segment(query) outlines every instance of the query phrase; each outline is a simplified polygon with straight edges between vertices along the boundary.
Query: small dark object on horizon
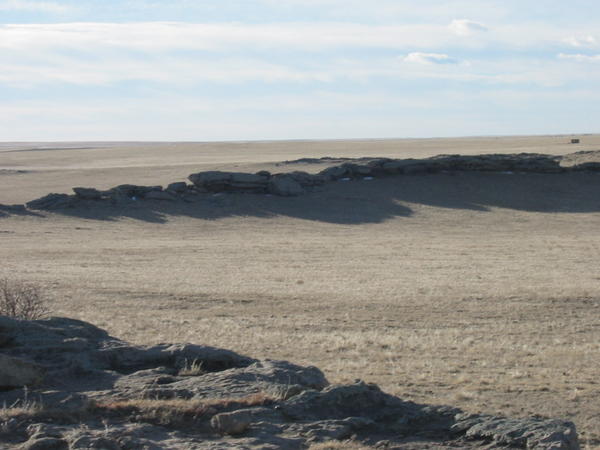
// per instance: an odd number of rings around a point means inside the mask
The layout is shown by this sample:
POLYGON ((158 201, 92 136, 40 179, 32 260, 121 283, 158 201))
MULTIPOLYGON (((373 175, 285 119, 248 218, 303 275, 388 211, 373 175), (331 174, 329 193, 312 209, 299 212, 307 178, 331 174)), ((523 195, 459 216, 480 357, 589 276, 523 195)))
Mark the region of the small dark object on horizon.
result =
POLYGON ((574 138, 572 139, 571 140, 571 144, 578 144, 580 143, 580 139, 578 138, 574 138))

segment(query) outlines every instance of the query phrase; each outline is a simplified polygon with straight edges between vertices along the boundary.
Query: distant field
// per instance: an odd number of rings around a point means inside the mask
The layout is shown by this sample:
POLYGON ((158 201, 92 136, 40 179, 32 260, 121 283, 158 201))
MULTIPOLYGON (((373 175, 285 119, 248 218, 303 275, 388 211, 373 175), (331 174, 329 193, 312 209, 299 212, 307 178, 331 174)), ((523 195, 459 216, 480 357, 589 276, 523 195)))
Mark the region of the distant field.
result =
MULTIPOLYGON (((361 379, 380 384, 385 390, 419 402, 452 404, 468 410, 517 415, 539 414, 574 419, 588 448, 600 446, 600 271, 600 173, 546 175, 471 174, 426 175, 334 183, 300 198, 280 198, 246 194, 207 196, 201 203, 150 210, 139 208, 0 217, 0 274, 43 283, 54 296, 53 313, 87 320, 124 339, 139 343, 187 341, 229 348, 255 357, 285 359, 322 368, 331 382, 361 379)), ((21 203, 51 192, 69 192, 72 186, 109 187, 120 184, 166 184, 201 170, 321 170, 321 165, 276 165, 283 161, 305 157, 342 156, 422 157, 443 153, 509 153, 528 152, 558 154, 600 149, 600 136, 581 136, 582 144, 570 145, 570 136, 407 140, 183 144, 115 144, 103 149, 89 143, 62 144, 0 144, 0 204, 21 203)))

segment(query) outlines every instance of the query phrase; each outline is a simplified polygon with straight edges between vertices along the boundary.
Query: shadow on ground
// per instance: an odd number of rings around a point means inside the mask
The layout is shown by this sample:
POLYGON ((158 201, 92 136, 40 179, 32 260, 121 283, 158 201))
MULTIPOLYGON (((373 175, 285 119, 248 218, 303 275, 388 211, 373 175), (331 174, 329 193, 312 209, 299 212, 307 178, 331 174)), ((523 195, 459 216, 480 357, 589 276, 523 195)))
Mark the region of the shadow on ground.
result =
POLYGON ((524 211, 550 213, 579 213, 600 212, 600 173, 527 174, 480 173, 459 172, 453 173, 409 176, 393 176, 368 181, 362 180, 340 181, 329 183, 306 195, 297 197, 280 197, 261 194, 200 194, 194 202, 132 201, 117 205, 90 201, 77 208, 67 208, 54 211, 62 215, 98 220, 115 220, 126 218, 155 223, 166 223, 171 216, 183 216, 207 220, 238 216, 262 217, 285 216, 308 220, 339 224, 379 223, 395 217, 410 217, 413 213, 414 205, 426 205, 436 207, 486 212, 493 208, 504 208, 524 211))

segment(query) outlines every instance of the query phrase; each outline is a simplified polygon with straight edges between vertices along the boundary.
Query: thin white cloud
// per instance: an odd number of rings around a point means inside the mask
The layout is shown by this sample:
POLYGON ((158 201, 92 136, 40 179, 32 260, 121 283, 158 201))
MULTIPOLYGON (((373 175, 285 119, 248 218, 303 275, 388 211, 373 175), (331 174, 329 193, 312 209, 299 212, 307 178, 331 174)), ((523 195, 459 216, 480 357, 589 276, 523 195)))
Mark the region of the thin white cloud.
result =
POLYGON ((480 32, 484 32, 488 30, 486 26, 480 23, 465 19, 455 19, 450 23, 449 28, 453 33, 459 36, 469 36, 480 32))
POLYGON ((403 59, 405 62, 423 64, 457 64, 459 61, 445 54, 434 53, 412 52, 405 56, 403 59))
POLYGON ((600 62, 600 54, 593 55, 577 54, 567 54, 561 53, 557 55, 559 59, 568 60, 585 63, 590 62, 596 63, 600 62))
POLYGON ((578 36, 580 37, 572 36, 565 39, 564 40, 565 43, 574 47, 582 48, 591 48, 596 47, 599 43, 595 37, 591 35, 586 36, 578 36))
POLYGON ((447 44, 448 33, 444 26, 425 25, 382 26, 345 23, 229 24, 225 23, 201 24, 174 22, 140 22, 136 23, 76 23, 54 24, 24 24, 0 26, 0 47, 19 50, 58 48, 90 49, 90 45, 105 48, 116 48, 146 51, 159 51, 183 49, 218 51, 231 48, 261 50, 277 48, 312 50, 324 50, 343 47, 370 48, 436 47, 447 44))
POLYGON ((18 0, 0 0, 0 11, 13 11, 32 12, 55 13, 64 13, 70 10, 65 5, 54 2, 42 1, 18 0))
POLYGON ((326 52, 340 48, 368 49, 373 48, 423 51, 441 54, 446 48, 483 49, 495 45, 505 47, 545 49, 564 40, 564 35, 575 34, 572 30, 537 24, 497 26, 475 39, 464 39, 465 35, 482 29, 482 24, 461 19, 448 26, 436 24, 378 25, 354 23, 301 22, 261 24, 227 23, 141 22, 127 23, 74 23, 0 25, 0 48, 26 52, 54 49, 71 49, 87 51, 118 50, 128 50, 154 53, 175 50, 223 51, 228 50, 241 51, 245 50, 266 51, 276 49, 326 52))

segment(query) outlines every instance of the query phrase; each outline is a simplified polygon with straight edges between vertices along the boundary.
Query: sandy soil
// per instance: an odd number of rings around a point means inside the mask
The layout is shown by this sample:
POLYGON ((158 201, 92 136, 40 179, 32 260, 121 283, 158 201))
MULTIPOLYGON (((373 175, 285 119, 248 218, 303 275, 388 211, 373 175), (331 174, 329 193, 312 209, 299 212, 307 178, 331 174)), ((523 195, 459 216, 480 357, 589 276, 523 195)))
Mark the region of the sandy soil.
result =
MULTIPOLYGON (((308 195, 292 199, 239 194, 211 197, 191 205, 72 211, 68 214, 46 213, 0 217, 0 274, 43 283, 52 295, 54 313, 91 321, 118 336, 137 343, 188 341, 220 346, 258 357, 280 358, 321 367, 331 381, 350 381, 359 378, 378 383, 387 391, 421 402, 454 404, 468 410, 517 415, 539 414, 574 419, 588 449, 600 445, 600 415, 598 375, 600 356, 600 275, 597 269, 600 251, 600 173, 552 175, 442 174, 334 183, 308 195)), ((535 152, 557 154, 600 148, 600 136, 583 136, 580 146, 568 145, 569 137, 550 137, 385 141, 130 145, 88 149, 21 151, 15 143, 0 149, 0 203, 20 203, 51 192, 68 192, 73 185, 108 187, 122 183, 161 184, 184 179, 190 173, 208 168, 294 170, 299 166, 274 164, 302 157, 335 156, 426 156, 441 153, 535 152)))

